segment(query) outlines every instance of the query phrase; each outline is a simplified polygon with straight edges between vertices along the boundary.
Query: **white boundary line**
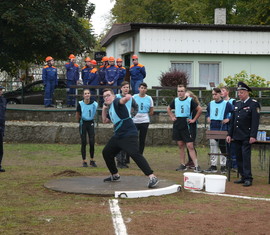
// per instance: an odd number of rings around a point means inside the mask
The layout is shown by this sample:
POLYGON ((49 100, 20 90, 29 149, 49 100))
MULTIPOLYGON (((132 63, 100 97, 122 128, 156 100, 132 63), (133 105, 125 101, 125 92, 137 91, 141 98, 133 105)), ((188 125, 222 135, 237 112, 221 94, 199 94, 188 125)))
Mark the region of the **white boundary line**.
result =
POLYGON ((214 195, 226 197, 238 198, 252 200, 268 201, 270 201, 270 198, 259 198, 246 196, 232 195, 228 194, 212 193, 197 191, 192 190, 189 192, 198 193, 210 195, 214 195))
POLYGON ((127 235, 127 232, 126 227, 123 220, 119 205, 118 204, 118 200, 116 199, 110 199, 109 201, 110 209, 112 216, 113 223, 115 232, 116 235, 127 235))

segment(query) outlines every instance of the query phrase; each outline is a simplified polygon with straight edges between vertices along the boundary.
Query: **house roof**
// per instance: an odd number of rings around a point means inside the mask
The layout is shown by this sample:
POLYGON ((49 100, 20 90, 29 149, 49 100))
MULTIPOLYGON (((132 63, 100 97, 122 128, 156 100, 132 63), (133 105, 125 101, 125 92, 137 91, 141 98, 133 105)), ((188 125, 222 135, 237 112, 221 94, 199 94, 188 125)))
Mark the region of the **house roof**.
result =
POLYGON ((270 26, 268 25, 240 25, 218 24, 184 24, 186 23, 180 24, 164 24, 142 23, 126 23, 124 24, 114 24, 110 30, 101 41, 101 45, 105 47, 107 46, 118 36, 125 33, 138 31, 141 29, 149 28, 150 29, 160 29, 189 30, 204 30, 227 31, 250 31, 255 32, 270 32, 270 26))

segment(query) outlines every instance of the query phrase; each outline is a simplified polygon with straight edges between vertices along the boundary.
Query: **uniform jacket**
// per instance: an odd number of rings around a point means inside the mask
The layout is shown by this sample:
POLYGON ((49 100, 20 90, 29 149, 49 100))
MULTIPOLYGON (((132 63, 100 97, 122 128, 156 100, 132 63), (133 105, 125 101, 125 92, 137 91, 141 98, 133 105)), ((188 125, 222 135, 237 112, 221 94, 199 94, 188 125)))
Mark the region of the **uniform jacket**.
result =
POLYGON ((85 85, 87 85, 90 79, 90 72, 93 68, 86 66, 84 66, 81 71, 82 78, 84 86, 85 85))
POLYGON ((53 66, 48 66, 47 64, 45 67, 44 65, 42 72, 42 77, 43 83, 45 86, 46 82, 53 81, 55 81, 56 86, 58 83, 57 77, 58 79, 57 72, 57 68, 53 66))
POLYGON ((99 85, 99 81, 98 72, 97 68, 93 68, 89 73, 89 80, 88 85, 99 85))
POLYGON ((141 64, 137 64, 136 66, 132 65, 130 67, 130 75, 132 80, 143 80, 146 76, 146 72, 145 67, 141 64))
POLYGON ((99 81, 100 82, 106 83, 104 82, 106 82, 105 78, 105 74, 106 68, 103 64, 102 67, 101 65, 98 71, 99 81))
POLYGON ((65 64, 66 72, 66 76, 67 80, 69 80, 78 81, 79 79, 79 65, 75 63, 71 62, 69 62, 65 64))
POLYGON ((111 81, 117 82, 117 81, 119 77, 119 68, 117 66, 113 65, 114 66, 107 66, 105 73, 106 82, 113 82, 111 81))
POLYGON ((123 80, 125 78, 126 74, 126 68, 124 67, 118 67, 119 69, 119 80, 123 80))
POLYGON ((243 104, 240 100, 235 102, 234 112, 233 110, 229 131, 229 136, 236 140, 249 140, 250 136, 256 138, 259 124, 260 112, 260 105, 257 101, 250 98, 244 103, 243 104))

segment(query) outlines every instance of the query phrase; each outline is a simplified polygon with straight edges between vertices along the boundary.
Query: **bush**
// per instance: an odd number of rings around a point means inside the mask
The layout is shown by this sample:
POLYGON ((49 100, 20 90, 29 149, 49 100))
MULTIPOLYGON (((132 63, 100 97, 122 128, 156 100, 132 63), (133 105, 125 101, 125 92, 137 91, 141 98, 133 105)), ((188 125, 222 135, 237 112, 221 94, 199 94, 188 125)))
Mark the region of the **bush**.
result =
POLYGON ((168 72, 163 72, 160 77, 159 79, 160 81, 160 85, 163 86, 175 87, 180 84, 186 86, 188 85, 188 78, 187 73, 182 71, 177 70, 173 69, 175 70, 171 70, 168 72))
POLYGON ((241 81, 247 84, 248 86, 253 87, 269 87, 270 83, 266 81, 266 79, 261 77, 254 74, 251 74, 249 77, 245 70, 244 70, 237 74, 236 73, 233 77, 231 76, 226 77, 228 78, 224 78, 224 82, 225 82, 227 87, 237 87, 238 82, 241 81))

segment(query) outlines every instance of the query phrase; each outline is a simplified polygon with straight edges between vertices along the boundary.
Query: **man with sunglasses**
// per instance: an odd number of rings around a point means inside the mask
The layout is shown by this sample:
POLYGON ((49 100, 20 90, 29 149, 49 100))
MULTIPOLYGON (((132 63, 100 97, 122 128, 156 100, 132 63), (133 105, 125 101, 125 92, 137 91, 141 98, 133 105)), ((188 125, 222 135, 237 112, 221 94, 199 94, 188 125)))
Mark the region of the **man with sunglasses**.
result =
POLYGON ((133 122, 129 112, 125 104, 133 97, 129 94, 127 94, 121 98, 116 98, 113 91, 110 89, 104 89, 103 93, 104 103, 102 110, 102 117, 103 123, 107 123, 112 122, 114 125, 114 135, 110 139, 104 148, 102 154, 108 168, 111 174, 109 177, 104 179, 104 182, 114 182, 120 180, 120 176, 117 169, 115 161, 115 156, 123 149, 134 161, 143 172, 147 176, 149 177, 148 187, 151 188, 155 187, 159 183, 158 178, 154 174, 147 161, 139 152, 138 135, 137 128, 133 122))

